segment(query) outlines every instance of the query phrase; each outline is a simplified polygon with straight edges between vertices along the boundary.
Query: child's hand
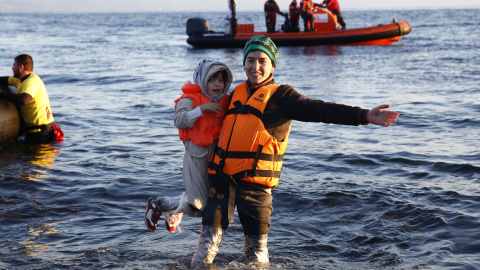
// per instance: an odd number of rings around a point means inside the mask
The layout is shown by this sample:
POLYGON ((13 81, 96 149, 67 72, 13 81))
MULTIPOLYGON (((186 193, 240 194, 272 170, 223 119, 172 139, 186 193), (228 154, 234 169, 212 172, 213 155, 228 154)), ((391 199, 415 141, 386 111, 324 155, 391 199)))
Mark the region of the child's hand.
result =
POLYGON ((209 102, 211 103, 207 103, 200 105, 200 110, 201 108, 202 113, 206 111, 207 111, 220 114, 222 113, 222 106, 220 104, 213 102, 209 102))

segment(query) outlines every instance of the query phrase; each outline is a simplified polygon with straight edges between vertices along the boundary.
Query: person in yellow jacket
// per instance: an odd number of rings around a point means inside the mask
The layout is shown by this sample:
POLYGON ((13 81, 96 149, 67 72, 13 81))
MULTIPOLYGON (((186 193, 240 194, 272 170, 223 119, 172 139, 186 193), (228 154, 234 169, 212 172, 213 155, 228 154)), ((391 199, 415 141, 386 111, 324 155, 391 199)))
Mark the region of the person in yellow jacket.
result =
POLYGON ((27 142, 42 143, 48 143, 54 140, 63 138, 63 132, 59 131, 59 126, 54 123, 54 119, 50 105, 49 97, 44 84, 38 75, 33 73, 33 60, 31 56, 26 54, 22 54, 15 57, 12 69, 14 75, 7 77, 0 77, 0 86, 7 86, 9 85, 17 88, 17 94, 7 93, 0 93, 0 97, 9 101, 19 106, 21 115, 26 131, 25 139, 27 142), (58 132, 62 132, 62 138, 57 137, 58 132))
POLYGON ((395 122, 399 113, 386 110, 391 105, 381 105, 369 110, 345 105, 326 102, 307 98, 288 85, 277 85, 273 77, 278 57, 278 50, 270 38, 265 36, 254 36, 245 45, 243 63, 247 81, 238 85, 231 94, 229 108, 216 146, 210 159, 209 176, 212 185, 209 192, 207 205, 203 213, 202 228, 197 248, 191 263, 192 267, 213 263, 221 242, 224 231, 233 220, 233 213, 236 205, 238 215, 244 231, 245 247, 245 256, 248 262, 269 263, 267 243, 272 211, 272 188, 278 185, 284 155, 287 145, 292 120, 307 122, 319 122, 348 125, 362 125, 373 124, 387 126, 395 122))
POLYGON ((193 217, 200 217, 206 205, 208 192, 210 185, 207 181, 207 168, 211 154, 217 142, 229 100, 228 91, 233 79, 230 69, 222 62, 210 60, 202 60, 194 71, 193 83, 188 83, 182 86, 183 95, 175 101, 174 125, 179 129, 179 136, 185 147, 185 153, 183 163, 183 178, 185 190, 179 197, 157 197, 148 199, 145 216, 145 224, 149 230, 155 231, 157 223, 162 213, 166 213, 165 224, 168 231, 175 232, 181 221, 183 214, 193 217))

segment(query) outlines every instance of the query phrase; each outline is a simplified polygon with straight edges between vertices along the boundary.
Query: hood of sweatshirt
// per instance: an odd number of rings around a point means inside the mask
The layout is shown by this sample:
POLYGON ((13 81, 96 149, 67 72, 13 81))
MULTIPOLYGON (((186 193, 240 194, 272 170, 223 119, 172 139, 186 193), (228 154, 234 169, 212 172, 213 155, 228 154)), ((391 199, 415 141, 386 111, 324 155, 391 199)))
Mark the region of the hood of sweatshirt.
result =
POLYGON ((202 60, 196 68, 193 75, 193 83, 198 85, 202 89, 202 94, 210 98, 213 102, 217 102, 222 99, 224 95, 228 93, 229 87, 231 86, 233 79, 232 73, 231 72, 227 65, 221 62, 213 60, 202 60), (227 73, 227 79, 225 82, 224 92, 220 96, 216 98, 211 97, 207 92, 207 83, 210 77, 214 74, 219 71, 223 71, 224 69, 227 73))

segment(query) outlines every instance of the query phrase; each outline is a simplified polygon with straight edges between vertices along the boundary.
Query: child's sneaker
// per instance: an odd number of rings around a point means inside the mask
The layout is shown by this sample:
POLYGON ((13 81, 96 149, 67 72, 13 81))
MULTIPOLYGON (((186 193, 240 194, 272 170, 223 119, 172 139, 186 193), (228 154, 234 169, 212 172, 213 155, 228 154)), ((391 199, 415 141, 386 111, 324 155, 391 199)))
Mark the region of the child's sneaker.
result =
POLYGON ((156 199, 154 198, 149 198, 147 202, 146 211, 144 220, 147 227, 150 231, 155 231, 156 229, 157 223, 162 213, 157 207, 156 204, 156 199))
POLYGON ((165 220, 165 224, 166 228, 169 232, 174 233, 179 226, 179 223, 180 225, 183 214, 183 212, 178 213, 174 213, 170 212, 166 215, 165 220))

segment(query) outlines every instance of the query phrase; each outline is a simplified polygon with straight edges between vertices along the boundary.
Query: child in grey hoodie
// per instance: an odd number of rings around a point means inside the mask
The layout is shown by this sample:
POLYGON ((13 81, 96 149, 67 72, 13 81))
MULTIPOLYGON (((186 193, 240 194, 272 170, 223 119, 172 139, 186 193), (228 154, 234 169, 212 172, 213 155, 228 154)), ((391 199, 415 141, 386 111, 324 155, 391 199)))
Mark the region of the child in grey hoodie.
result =
POLYGON ((157 223, 162 213, 166 213, 165 218, 165 224, 168 231, 175 232, 182 219, 183 214, 193 217, 201 217, 207 202, 208 191, 211 183, 208 182, 207 169, 211 154, 216 144, 229 102, 228 91, 233 79, 231 71, 224 63, 211 60, 202 60, 193 73, 193 83, 188 83, 182 86, 183 95, 175 101, 174 125, 179 129, 179 136, 185 147, 185 152, 182 171, 185 190, 179 197, 160 197, 148 199, 145 216, 145 224, 149 230, 155 231, 157 223))

